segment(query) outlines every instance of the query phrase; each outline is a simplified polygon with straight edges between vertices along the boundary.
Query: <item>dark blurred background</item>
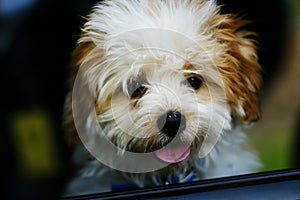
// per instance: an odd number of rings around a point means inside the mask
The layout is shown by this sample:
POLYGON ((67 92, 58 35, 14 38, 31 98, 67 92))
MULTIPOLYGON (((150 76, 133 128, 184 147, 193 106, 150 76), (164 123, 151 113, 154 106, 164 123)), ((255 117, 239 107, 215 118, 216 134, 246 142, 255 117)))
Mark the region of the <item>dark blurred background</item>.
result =
POLYGON ((2 188, 0 196, 4 195, 4 199, 58 199, 62 192, 66 181, 72 174, 72 165, 70 165, 70 151, 64 137, 62 129, 62 111, 65 95, 68 90, 67 81, 70 54, 75 45, 83 19, 79 16, 87 14, 95 1, 66 0, 62 1, 54 0, 0 0, 0 32, 1 84, 4 90, 1 96, 2 103, 1 114, 1 159, 1 170, 4 177, 2 184, 8 188, 2 188))
MULTIPOLYGON (((0 0, 0 48, 1 84, 3 88, 1 95, 1 105, 0 126, 2 131, 0 141, 2 184, 1 199, 58 199, 62 193, 66 182, 74 172, 70 160, 71 150, 66 143, 62 129, 62 111, 65 95, 69 88, 67 81, 70 54, 75 45, 81 26, 84 21, 80 16, 86 15, 97 1, 93 0, 0 0)), ((287 71, 291 71, 285 63, 296 50, 299 39, 295 36, 298 12, 299 0, 250 0, 241 1, 229 0, 218 0, 225 5, 221 11, 225 13, 231 12, 243 14, 254 22, 247 27, 260 35, 260 44, 259 57, 264 69, 265 91, 272 91, 265 93, 264 99, 268 99, 266 96, 275 91, 274 80, 283 81, 279 78, 287 71)), ((299 154, 287 152, 293 162, 281 163, 272 169, 272 163, 265 170, 270 170, 283 167, 291 167, 296 166, 299 154)), ((285 84, 284 91, 287 86, 296 90, 292 102, 299 101, 299 86, 285 84)), ((297 134, 293 133, 293 143, 288 143, 295 153, 299 138, 299 129, 297 134)), ((259 134, 255 134, 252 141, 263 140, 259 134)), ((297 106, 291 108, 297 113, 300 107, 299 102, 297 106)), ((266 124, 261 126, 272 126, 272 117, 266 124)), ((261 146, 258 146, 259 151, 264 151, 261 146)), ((267 136, 268 140, 274 137, 267 136)), ((260 131, 266 131, 262 127, 260 131)), ((267 157, 271 155, 261 155, 267 157)))

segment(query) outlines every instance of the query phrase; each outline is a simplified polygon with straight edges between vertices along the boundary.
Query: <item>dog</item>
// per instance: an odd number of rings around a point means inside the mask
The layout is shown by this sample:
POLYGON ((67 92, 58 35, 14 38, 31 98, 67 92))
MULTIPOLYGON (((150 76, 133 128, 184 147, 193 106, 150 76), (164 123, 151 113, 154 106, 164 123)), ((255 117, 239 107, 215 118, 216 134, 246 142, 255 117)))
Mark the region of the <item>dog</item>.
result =
POLYGON ((259 92, 262 84, 261 69, 257 55, 257 37, 255 33, 242 29, 249 22, 236 15, 220 13, 221 7, 213 0, 109 0, 96 4, 83 27, 77 46, 72 54, 70 82, 71 90, 66 98, 64 124, 68 139, 75 147, 74 161, 80 168, 77 175, 71 180, 66 189, 66 195, 75 195, 119 190, 123 188, 143 187, 181 183, 211 178, 255 172, 261 165, 258 158, 247 146, 247 138, 242 129, 252 124, 260 118, 259 92))

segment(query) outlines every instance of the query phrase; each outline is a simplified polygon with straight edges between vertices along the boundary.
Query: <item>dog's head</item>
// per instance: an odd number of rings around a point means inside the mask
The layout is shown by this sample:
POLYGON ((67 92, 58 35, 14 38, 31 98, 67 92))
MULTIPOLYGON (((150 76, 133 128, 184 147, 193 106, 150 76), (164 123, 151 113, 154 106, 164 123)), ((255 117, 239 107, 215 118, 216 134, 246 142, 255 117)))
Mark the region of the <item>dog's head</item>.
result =
MULTIPOLYGON (((81 133, 81 139, 89 143, 92 148, 98 148, 95 137, 101 135, 108 139, 122 151, 128 151, 138 153, 154 152, 155 157, 167 163, 177 163, 186 159, 191 153, 195 152, 200 156, 204 156, 211 150, 221 134, 227 131, 237 124, 248 124, 259 119, 258 91, 261 85, 260 66, 257 61, 255 40, 252 32, 240 30, 247 23, 240 18, 227 14, 220 14, 219 8, 214 1, 198 0, 185 1, 137 0, 129 1, 113 0, 97 5, 84 26, 83 31, 73 55, 74 78, 72 83, 76 85, 73 90, 73 102, 70 97, 67 106, 68 111, 80 107, 80 111, 73 114, 81 133), (80 90, 75 96, 76 90, 80 90)), ((72 112, 68 112, 69 116, 67 122, 72 123, 72 112)))

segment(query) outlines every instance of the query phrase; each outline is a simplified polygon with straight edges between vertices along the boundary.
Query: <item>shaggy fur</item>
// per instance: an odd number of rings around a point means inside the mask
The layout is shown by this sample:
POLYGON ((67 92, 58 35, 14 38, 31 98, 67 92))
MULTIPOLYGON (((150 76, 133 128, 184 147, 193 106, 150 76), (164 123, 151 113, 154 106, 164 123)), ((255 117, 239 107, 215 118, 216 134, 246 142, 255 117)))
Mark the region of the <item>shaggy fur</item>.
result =
MULTIPOLYGON (((72 70, 70 84, 74 87, 66 99, 65 126, 71 143, 78 146, 75 155, 75 160, 82 165, 82 169, 74 180, 69 184, 66 194, 80 194, 92 192, 109 191, 113 183, 133 183, 140 187, 167 184, 166 177, 173 175, 177 176, 178 182, 192 171, 196 176, 195 180, 253 172, 260 166, 257 157, 245 148, 246 136, 240 128, 259 119, 260 115, 258 96, 258 92, 261 85, 260 68, 256 54, 255 34, 241 29, 247 22, 238 17, 228 14, 220 14, 220 7, 212 0, 112 0, 96 5, 84 26, 77 46, 73 53, 72 70), (172 139, 161 131, 157 124, 158 117, 171 110, 179 112, 185 116, 186 126, 174 138, 191 150, 190 154, 183 161, 170 164, 160 169, 148 170, 135 172, 131 167, 122 166, 122 169, 112 169, 118 159, 130 152, 145 153, 154 152, 169 144, 172 139), (103 149, 100 142, 107 139, 118 148, 116 152, 103 149), (189 84, 190 77, 200 80, 201 86, 195 89, 189 84), (138 89, 143 90, 137 95, 132 95, 138 89), (98 159, 98 151, 100 156, 105 156, 105 160, 98 159), (82 144, 88 149, 86 153, 82 144), (92 158, 90 154, 97 158, 92 158)), ((136 166, 141 164, 139 160, 133 160, 136 166)))

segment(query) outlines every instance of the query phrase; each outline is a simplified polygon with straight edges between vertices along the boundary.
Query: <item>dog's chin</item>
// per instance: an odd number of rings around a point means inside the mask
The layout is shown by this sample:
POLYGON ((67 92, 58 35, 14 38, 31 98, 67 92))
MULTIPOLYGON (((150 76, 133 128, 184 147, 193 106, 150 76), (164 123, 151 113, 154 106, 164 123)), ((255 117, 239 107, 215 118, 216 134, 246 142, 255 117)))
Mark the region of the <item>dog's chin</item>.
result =
MULTIPOLYGON (((195 164, 195 160, 198 160, 198 152, 201 145, 198 140, 198 142, 196 142, 195 141, 188 147, 189 151, 188 155, 181 156, 180 160, 177 159, 176 162, 167 162, 162 160, 162 162, 168 163, 167 164, 167 166, 158 170, 153 172, 154 175, 163 175, 166 177, 178 174, 186 175, 194 171, 195 164)), ((157 159, 161 159, 157 157, 157 155, 156 154, 157 159)), ((185 152, 182 153, 185 154, 185 152)))
POLYGON ((147 138, 145 139, 141 139, 137 142, 136 143, 127 145, 126 150, 127 151, 137 153, 153 153, 153 156, 158 160, 167 164, 172 168, 176 168, 176 166, 181 165, 184 163, 189 162, 190 159, 191 161, 191 154, 195 154, 195 149, 199 149, 201 145, 202 140, 197 140, 196 138, 193 142, 183 141, 177 138, 172 138, 156 140, 158 138, 151 140, 151 138, 147 138))
POLYGON ((176 174, 187 174, 194 170, 193 169, 191 166, 193 166, 193 162, 194 163, 191 155, 190 154, 187 158, 179 162, 175 163, 170 163, 165 167, 160 169, 153 172, 154 175, 159 175, 170 176, 176 174))

